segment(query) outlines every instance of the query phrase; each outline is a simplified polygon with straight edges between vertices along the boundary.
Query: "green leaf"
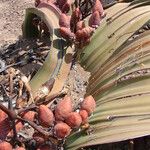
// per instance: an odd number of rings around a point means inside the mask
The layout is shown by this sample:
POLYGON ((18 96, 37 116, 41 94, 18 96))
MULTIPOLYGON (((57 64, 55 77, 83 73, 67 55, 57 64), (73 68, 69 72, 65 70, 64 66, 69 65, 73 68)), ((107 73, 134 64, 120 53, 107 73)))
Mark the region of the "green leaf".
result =
POLYGON ((117 4, 106 10, 108 16, 102 22, 100 27, 96 31, 92 39, 92 42, 82 50, 80 61, 81 64, 86 70, 91 72, 91 77, 90 77, 86 95, 92 94, 96 100, 97 107, 89 121, 90 125, 90 129, 83 129, 72 134, 67 138, 65 148, 68 150, 73 150, 92 145, 121 141, 138 137, 145 136, 150 134, 150 125, 149 127, 150 119, 150 31, 146 31, 142 34, 137 34, 139 29, 149 23, 150 19, 150 2, 147 0, 137 0, 131 3, 123 3, 117 4))
POLYGON ((52 92, 52 93, 49 94, 54 94, 60 92, 63 87, 65 81, 69 72, 71 65, 73 49, 72 47, 68 45, 68 42, 62 39, 59 33, 59 17, 61 12, 54 6, 52 5, 53 4, 49 5, 44 4, 38 8, 28 8, 26 11, 26 17, 23 26, 23 34, 25 38, 37 37, 38 34, 35 28, 33 27, 32 22, 33 17, 36 16, 40 17, 41 19, 47 26, 51 35, 51 39, 49 40, 52 40, 51 45, 51 47, 48 55, 43 65, 38 71, 35 76, 31 79, 30 84, 32 89, 33 95, 35 94, 38 89, 42 86, 42 84, 49 80, 51 78, 55 78, 56 80, 54 86, 55 87, 52 92), (59 80, 57 79, 58 77, 59 76, 59 80), (64 70, 66 71, 64 74, 64 70), (60 77, 59 75, 60 73, 61 75, 60 77))

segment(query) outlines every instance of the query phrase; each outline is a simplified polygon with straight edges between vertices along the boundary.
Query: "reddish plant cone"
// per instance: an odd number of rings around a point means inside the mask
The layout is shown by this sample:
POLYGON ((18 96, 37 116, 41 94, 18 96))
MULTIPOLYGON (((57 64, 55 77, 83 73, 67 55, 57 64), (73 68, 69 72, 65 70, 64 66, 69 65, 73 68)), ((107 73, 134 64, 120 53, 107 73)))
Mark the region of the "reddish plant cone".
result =
POLYGON ((96 107, 96 103, 93 97, 91 95, 87 97, 86 97, 82 103, 81 104, 81 109, 86 110, 87 111, 89 115, 91 115, 96 107))
POLYGON ((93 12, 98 11, 101 17, 102 16, 104 15, 104 10, 102 5, 100 1, 101 0, 96 0, 92 10, 93 12))
POLYGON ((94 29, 90 27, 86 27, 82 29, 83 35, 84 38, 87 39, 92 36, 93 32, 94 34, 94 29))
POLYGON ((40 105, 39 107, 38 116, 40 124, 44 127, 49 127, 53 124, 54 120, 54 116, 52 111, 46 106, 44 105, 40 105))
POLYGON ((71 128, 79 128, 82 122, 82 119, 80 115, 78 114, 80 113, 75 112, 71 112, 68 116, 65 121, 71 128))
POLYGON ((94 11, 90 17, 89 22, 89 26, 95 28, 96 28, 100 25, 101 17, 98 11, 95 11, 95 13, 94 11))
POLYGON ((65 96, 57 105, 55 109, 55 117, 57 121, 64 121, 66 117, 67 117, 69 113, 73 111, 72 102, 70 97, 69 96, 65 96))
POLYGON ((85 27, 85 25, 84 21, 79 21, 78 23, 77 21, 76 27, 76 31, 81 30, 85 27))
POLYGON ((34 121, 35 116, 35 112, 33 111, 29 111, 22 114, 22 116, 23 118, 30 121, 34 121))
POLYGON ((6 119, 8 116, 5 112, 0 109, 0 122, 6 119))
POLYGON ((67 15, 63 13, 60 15, 59 22, 60 27, 63 27, 70 28, 70 16, 67 16, 67 15))
POLYGON ((68 28, 64 27, 60 27, 60 33, 63 38, 69 40, 73 40, 75 36, 73 32, 70 32, 72 31, 68 28))
POLYGON ((12 145, 9 143, 5 141, 1 142, 0 143, 0 150, 13 150, 12 145))
POLYGON ((79 113, 82 119, 82 124, 86 124, 88 121, 88 112, 85 110, 80 110, 80 112, 79 113))
POLYGON ((78 30, 76 33, 76 39, 79 41, 84 40, 85 42, 85 40, 90 38, 94 31, 94 29, 90 27, 86 27, 81 30, 78 30))
POLYGON ((60 122, 61 123, 57 123, 54 128, 54 132, 57 137, 58 138, 62 138, 60 139, 67 137, 70 133, 71 129, 66 123, 60 122))
POLYGON ((10 121, 6 113, 1 110, 0 111, 0 138, 1 140, 5 140, 6 137, 10 131, 11 129, 10 124, 9 120, 10 121))

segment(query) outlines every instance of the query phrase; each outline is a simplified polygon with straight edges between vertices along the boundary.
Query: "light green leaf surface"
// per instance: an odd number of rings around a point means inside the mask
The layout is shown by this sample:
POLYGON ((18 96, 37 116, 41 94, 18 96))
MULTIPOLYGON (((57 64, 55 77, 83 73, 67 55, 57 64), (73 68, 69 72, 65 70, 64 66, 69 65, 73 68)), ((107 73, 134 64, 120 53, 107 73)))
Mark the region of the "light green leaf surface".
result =
POLYGON ((150 33, 148 30, 143 34, 137 35, 138 31, 150 21, 150 0, 136 0, 131 3, 123 3, 117 4, 107 9, 107 17, 102 22, 100 27, 96 31, 92 39, 92 42, 82 50, 80 61, 81 64, 86 70, 91 72, 91 75, 87 89, 87 95, 92 94, 96 100, 97 104, 97 107, 89 122, 92 131, 89 136, 85 130, 78 131, 74 133, 67 138, 66 145, 66 150, 73 150, 92 145, 101 144, 120 141, 143 136, 150 135, 150 125, 149 127, 150 119, 150 33))
POLYGON ((26 17, 23 26, 23 36, 27 38, 36 37, 38 31, 34 28, 32 24, 32 20, 35 15, 41 18, 41 19, 47 26, 49 30, 51 37, 51 47, 48 55, 42 67, 38 71, 35 76, 31 79, 30 83, 33 94, 34 95, 39 88, 40 88, 42 84, 49 80, 51 78, 55 78, 56 80, 54 86, 55 87, 52 93, 55 94, 61 91, 70 69, 71 65, 73 49, 72 47, 68 45, 67 41, 64 41, 61 37, 59 31, 59 19, 61 12, 55 6, 51 5, 44 4, 37 8, 28 8, 26 11, 26 17), (59 80, 57 80, 59 74, 61 74, 61 78, 59 75, 59 80), (64 76, 64 70, 66 71, 64 76), (62 71, 61 67, 62 68, 64 69, 62 71), (68 56, 69 54, 69 57, 65 57, 68 56))

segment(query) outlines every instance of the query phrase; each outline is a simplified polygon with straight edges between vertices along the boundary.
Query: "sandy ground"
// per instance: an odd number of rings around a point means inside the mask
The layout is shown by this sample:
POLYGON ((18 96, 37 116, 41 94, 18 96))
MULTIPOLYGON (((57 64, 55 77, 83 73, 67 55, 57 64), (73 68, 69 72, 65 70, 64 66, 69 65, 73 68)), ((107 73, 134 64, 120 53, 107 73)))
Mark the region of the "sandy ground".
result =
POLYGON ((29 7, 34 6, 34 0, 0 0, 0 47, 4 46, 6 44, 12 43, 21 37, 22 33, 21 28, 22 23, 24 19, 25 13, 25 9, 29 7))

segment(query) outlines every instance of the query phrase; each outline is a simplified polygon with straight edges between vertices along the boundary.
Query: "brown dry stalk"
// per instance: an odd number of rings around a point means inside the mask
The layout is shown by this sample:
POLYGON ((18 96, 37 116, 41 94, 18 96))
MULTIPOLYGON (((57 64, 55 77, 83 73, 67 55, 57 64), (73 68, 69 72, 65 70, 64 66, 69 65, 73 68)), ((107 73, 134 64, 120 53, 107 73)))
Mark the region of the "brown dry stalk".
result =
POLYGON ((60 92, 55 94, 54 94, 50 96, 46 97, 44 101, 36 101, 35 103, 36 105, 47 104, 51 102, 56 98, 60 98, 64 97, 67 93, 65 92, 60 92))
POLYGON ((27 111, 32 110, 37 108, 38 107, 34 104, 31 105, 27 107, 23 108, 22 108, 17 111, 18 114, 20 114, 27 111))
POLYGON ((15 112, 15 111, 10 110, 4 106, 4 105, 0 103, 0 109, 6 113, 10 119, 11 121, 16 119, 17 117, 16 113, 15 112))

